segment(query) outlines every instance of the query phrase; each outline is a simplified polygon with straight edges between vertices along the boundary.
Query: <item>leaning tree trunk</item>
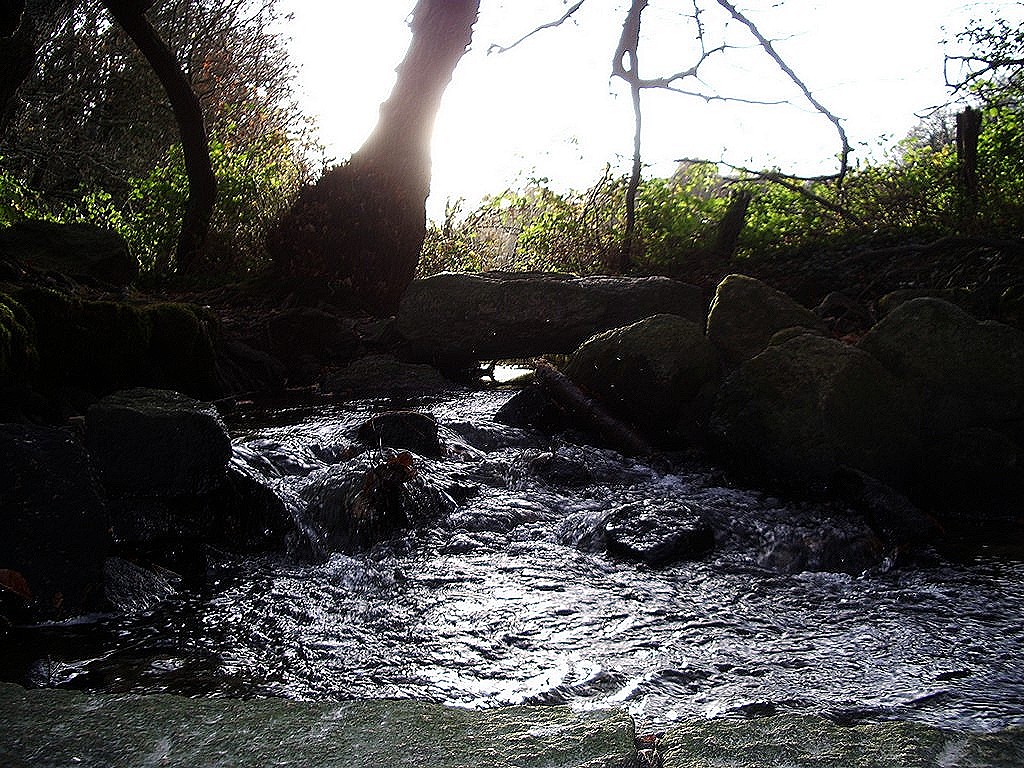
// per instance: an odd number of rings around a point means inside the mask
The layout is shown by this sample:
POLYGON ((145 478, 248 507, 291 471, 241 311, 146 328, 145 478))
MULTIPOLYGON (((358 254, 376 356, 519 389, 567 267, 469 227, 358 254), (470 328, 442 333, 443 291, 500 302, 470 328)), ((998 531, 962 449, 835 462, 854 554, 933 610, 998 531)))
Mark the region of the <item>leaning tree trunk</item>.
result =
POLYGON ((467 49, 479 8, 479 0, 419 0, 412 14, 412 40, 400 67, 393 91, 381 107, 377 127, 348 163, 328 171, 314 187, 306 188, 267 242, 277 267, 290 277, 348 291, 352 299, 368 310, 380 314, 393 313, 415 272, 426 229, 425 204, 430 185, 430 145, 435 119, 444 92, 457 65, 467 49))
POLYGON ((105 7, 132 40, 149 63, 166 91, 179 128, 189 189, 176 251, 176 270, 182 274, 195 271, 205 243, 216 197, 216 179, 212 169, 207 135, 200 101, 175 56, 146 17, 145 12, 152 4, 151 0, 103 0, 105 7))

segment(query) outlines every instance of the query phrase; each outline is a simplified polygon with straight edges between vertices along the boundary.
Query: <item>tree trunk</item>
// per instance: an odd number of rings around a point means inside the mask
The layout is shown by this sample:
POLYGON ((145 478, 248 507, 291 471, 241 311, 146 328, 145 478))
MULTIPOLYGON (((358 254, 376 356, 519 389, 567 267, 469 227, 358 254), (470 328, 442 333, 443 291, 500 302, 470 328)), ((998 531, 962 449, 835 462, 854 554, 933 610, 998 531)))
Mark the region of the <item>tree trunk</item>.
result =
POLYGON ((104 0, 104 5, 132 40, 150 64, 166 92, 179 127, 189 188, 188 197, 176 250, 176 270, 180 273, 191 273, 195 272, 205 244, 216 196, 216 180, 210 159, 208 139, 199 99, 173 53, 144 15, 151 3, 146 0, 104 0))
POLYGON ((718 226, 715 239, 714 250, 716 256, 724 260, 731 259, 735 253, 740 235, 744 225, 747 211, 753 196, 749 190, 737 190, 732 194, 729 205, 718 226))
POLYGON ((393 91, 381 107, 378 123, 368 139, 348 163, 328 171, 316 186, 305 191, 267 242, 276 265, 292 278, 314 281, 348 291, 352 299, 368 310, 380 314, 393 313, 415 272, 426 229, 425 204, 430 185, 430 145, 436 114, 456 66, 468 47, 479 8, 479 0, 419 0, 412 14, 412 40, 400 67, 393 91))
POLYGON ((965 221, 972 221, 977 213, 978 195, 978 172, 977 165, 979 140, 982 122, 982 114, 979 110, 968 107, 956 115, 956 144, 962 196, 962 216, 965 221))

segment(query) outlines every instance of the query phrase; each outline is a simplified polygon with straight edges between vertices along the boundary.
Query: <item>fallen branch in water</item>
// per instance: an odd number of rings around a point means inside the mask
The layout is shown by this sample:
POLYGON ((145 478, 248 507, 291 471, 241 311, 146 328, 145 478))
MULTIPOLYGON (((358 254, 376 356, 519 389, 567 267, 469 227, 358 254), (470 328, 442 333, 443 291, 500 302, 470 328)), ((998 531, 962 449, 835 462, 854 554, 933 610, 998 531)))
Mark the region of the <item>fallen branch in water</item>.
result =
POLYGON ((653 453, 651 446, 630 427, 607 412, 602 406, 587 395, 569 379, 547 362, 537 361, 535 379, 549 397, 570 416, 572 420, 583 428, 595 433, 624 455, 643 456, 653 453))

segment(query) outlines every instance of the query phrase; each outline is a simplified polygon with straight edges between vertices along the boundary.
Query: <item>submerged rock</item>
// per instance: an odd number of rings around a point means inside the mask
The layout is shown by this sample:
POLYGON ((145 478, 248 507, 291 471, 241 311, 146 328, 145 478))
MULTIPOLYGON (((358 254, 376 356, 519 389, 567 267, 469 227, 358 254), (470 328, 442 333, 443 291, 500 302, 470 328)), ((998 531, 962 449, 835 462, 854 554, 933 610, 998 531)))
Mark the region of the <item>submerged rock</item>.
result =
POLYGON ((823 328, 822 321, 810 310, 802 306, 785 294, 751 277, 734 274, 726 277, 718 286, 707 318, 707 336, 719 351, 725 364, 730 367, 736 366, 760 353, 768 344, 774 334, 787 328, 798 327, 819 333, 823 328))
POLYGON ((439 436, 437 420, 430 414, 413 411, 387 411, 376 416, 361 425, 358 431, 358 437, 361 442, 373 448, 388 447, 408 450, 423 456, 440 457, 444 452, 439 436))

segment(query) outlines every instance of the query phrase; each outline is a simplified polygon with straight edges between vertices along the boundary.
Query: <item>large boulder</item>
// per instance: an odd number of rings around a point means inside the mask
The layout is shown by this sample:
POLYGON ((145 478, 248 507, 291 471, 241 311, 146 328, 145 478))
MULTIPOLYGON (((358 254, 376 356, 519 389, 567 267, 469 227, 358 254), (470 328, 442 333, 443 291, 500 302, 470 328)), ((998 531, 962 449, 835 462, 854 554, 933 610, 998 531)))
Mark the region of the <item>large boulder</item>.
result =
POLYGON ((103 485, 111 496, 177 497, 201 494, 215 489, 225 481, 228 463, 232 454, 231 443, 224 426, 214 407, 172 391, 139 388, 117 392, 104 398, 90 408, 86 417, 86 442, 99 470, 103 485))
POLYGON ((110 542, 107 513, 85 449, 68 429, 4 424, 0 426, 0 499, 0 568, 18 573, 24 578, 39 614, 47 618, 54 618, 100 607, 103 597, 103 564, 110 542))
POLYGON ((707 318, 707 336, 719 351, 725 364, 730 367, 736 366, 762 352, 777 332, 795 327, 816 331, 823 330, 822 322, 813 312, 799 304, 785 294, 752 277, 735 274, 726 277, 718 286, 707 318))
POLYGON ((919 430, 925 435, 948 435, 973 427, 984 427, 1004 433, 1019 444, 1024 444, 1024 332, 993 321, 978 321, 953 304, 935 298, 918 298, 899 305, 876 325, 863 339, 860 346, 879 360, 900 381, 907 396, 906 407, 917 421, 919 430))
POLYGON ((114 231, 83 223, 66 224, 46 221, 25 220, 0 231, 0 256, 20 261, 37 269, 57 272, 79 278, 90 278, 117 286, 125 286, 133 282, 139 274, 138 260, 130 254, 123 238, 114 231))
POLYGON ((355 356, 360 342, 353 322, 316 308, 306 307, 292 307, 277 312, 268 318, 266 328, 268 351, 286 366, 290 384, 304 384, 314 381, 319 374, 322 365, 327 362, 346 362, 355 356))
POLYGON ((658 276, 638 279, 605 277, 573 278, 565 275, 542 273, 520 273, 460 274, 444 273, 412 282, 404 297, 397 317, 397 329, 408 342, 410 353, 440 364, 469 361, 522 358, 548 353, 569 353, 595 333, 622 326, 659 313, 675 314, 700 323, 704 316, 704 302, 699 288, 658 276))
POLYGON ((802 334, 771 346, 739 367, 722 383, 709 424, 711 434, 733 462, 745 469, 802 485, 825 483, 838 468, 846 465, 887 480, 899 478, 915 446, 894 396, 896 382, 874 358, 862 350, 812 334, 802 334))
POLYGON ((669 444, 683 437, 692 439, 702 431, 718 377, 719 363, 717 351, 704 336, 702 325, 675 315, 656 315, 625 327, 604 332, 589 339, 571 357, 565 373, 577 386, 597 398, 610 412, 640 428, 649 439, 661 444, 669 444))

